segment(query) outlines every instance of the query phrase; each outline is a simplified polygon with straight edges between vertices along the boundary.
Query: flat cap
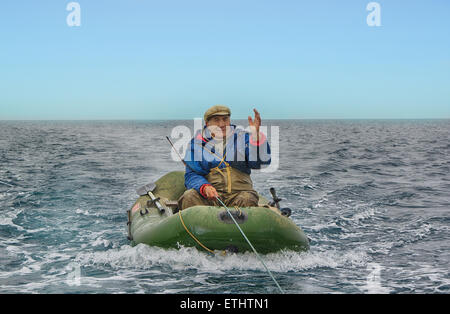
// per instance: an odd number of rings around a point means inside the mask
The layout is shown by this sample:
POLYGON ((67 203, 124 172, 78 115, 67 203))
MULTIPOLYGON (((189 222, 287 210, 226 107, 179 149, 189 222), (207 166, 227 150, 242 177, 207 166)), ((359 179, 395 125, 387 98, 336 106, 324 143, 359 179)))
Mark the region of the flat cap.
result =
POLYGON ((227 106, 221 105, 215 105, 207 110, 204 115, 204 121, 207 122, 212 116, 221 115, 231 115, 231 111, 227 106))

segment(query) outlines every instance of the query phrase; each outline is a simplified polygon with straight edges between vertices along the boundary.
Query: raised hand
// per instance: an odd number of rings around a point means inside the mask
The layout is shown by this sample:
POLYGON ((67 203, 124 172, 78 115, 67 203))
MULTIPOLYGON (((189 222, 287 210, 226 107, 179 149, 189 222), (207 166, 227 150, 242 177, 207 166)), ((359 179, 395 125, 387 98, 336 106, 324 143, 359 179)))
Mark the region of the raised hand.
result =
POLYGON ((253 120, 251 116, 248 116, 248 120, 250 129, 253 137, 257 141, 259 141, 259 132, 261 124, 261 118, 259 112, 255 109, 253 109, 255 116, 253 120))

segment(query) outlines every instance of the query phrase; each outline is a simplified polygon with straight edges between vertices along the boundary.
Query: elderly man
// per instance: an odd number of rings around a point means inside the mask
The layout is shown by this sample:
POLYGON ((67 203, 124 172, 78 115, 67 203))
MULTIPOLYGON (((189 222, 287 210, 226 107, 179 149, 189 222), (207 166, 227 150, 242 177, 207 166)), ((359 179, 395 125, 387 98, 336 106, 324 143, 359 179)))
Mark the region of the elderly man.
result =
POLYGON ((270 148, 265 135, 260 132, 261 118, 259 112, 254 108, 254 119, 249 115, 248 120, 251 133, 238 128, 230 123, 231 110, 225 106, 212 106, 204 115, 205 127, 194 136, 186 153, 185 162, 186 162, 185 185, 187 189, 178 201, 180 210, 197 205, 206 205, 217 206, 217 196, 228 206, 250 207, 258 205, 259 195, 253 188, 253 184, 250 177, 251 169, 260 169, 262 164, 270 164, 270 148))

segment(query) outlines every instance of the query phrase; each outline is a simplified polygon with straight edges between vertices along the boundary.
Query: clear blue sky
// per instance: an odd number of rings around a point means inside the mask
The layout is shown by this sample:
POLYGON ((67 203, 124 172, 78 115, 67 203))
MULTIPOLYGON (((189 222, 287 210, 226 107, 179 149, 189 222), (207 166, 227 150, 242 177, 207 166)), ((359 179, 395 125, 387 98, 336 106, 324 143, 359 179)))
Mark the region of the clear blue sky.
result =
POLYGON ((264 118, 450 118, 450 0, 391 0, 377 1, 381 6, 381 27, 369 27, 366 22, 368 0, 318 0, 312 1, 290 0, 229 0, 225 1, 169 0, 148 1, 142 0, 78 0, 81 7, 81 27, 70 27, 66 23, 68 1, 2 0, 0 6, 0 119, 184 119, 202 116, 205 109, 214 104, 228 104, 232 109, 234 118, 245 118, 255 104, 264 118))

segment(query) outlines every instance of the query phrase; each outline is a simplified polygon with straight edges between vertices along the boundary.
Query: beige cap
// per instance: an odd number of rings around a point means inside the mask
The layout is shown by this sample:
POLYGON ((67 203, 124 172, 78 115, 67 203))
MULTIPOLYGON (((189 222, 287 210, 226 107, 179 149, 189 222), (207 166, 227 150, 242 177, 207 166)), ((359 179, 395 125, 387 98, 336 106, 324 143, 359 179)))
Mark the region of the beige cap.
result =
POLYGON ((204 115, 204 121, 207 122, 212 116, 221 115, 231 115, 231 111, 227 106, 219 105, 215 105, 207 110, 204 115))

